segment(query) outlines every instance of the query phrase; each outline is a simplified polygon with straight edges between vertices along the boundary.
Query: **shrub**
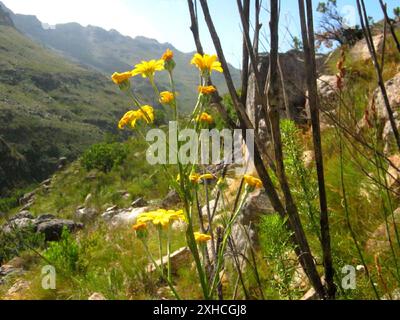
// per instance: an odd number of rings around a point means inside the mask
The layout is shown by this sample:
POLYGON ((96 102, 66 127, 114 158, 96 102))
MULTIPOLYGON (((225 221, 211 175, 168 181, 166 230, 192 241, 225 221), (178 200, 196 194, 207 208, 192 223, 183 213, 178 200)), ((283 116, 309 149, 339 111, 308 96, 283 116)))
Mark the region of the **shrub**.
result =
POLYGON ((271 281, 274 288, 278 290, 280 296, 288 297, 290 299, 294 298, 293 295, 293 291, 290 286, 291 280, 294 274, 296 266, 296 259, 291 259, 290 255, 294 248, 291 242, 291 234, 285 226, 285 221, 277 214, 275 215, 267 215, 262 217, 259 225, 261 250, 272 268, 274 277, 271 281))
POLYGON ((128 154, 128 151, 125 145, 120 143, 102 143, 100 144, 96 144, 91 147, 84 153, 82 157, 81 162, 84 168, 88 171, 95 169, 97 169, 105 173, 109 172, 116 166, 121 164, 126 158, 128 154))
POLYGON ((4 262, 9 260, 16 256, 20 256, 23 251, 29 250, 33 248, 38 248, 43 247, 44 243, 44 236, 35 232, 32 228, 18 229, 12 230, 7 232, 0 228, 0 265, 4 262))
POLYGON ((47 250, 45 251, 44 256, 47 260, 56 266, 60 268, 65 272, 69 272, 73 273, 80 272, 85 270, 85 264, 81 259, 81 249, 77 241, 73 237, 70 233, 66 227, 62 233, 61 240, 58 242, 51 242, 47 250))

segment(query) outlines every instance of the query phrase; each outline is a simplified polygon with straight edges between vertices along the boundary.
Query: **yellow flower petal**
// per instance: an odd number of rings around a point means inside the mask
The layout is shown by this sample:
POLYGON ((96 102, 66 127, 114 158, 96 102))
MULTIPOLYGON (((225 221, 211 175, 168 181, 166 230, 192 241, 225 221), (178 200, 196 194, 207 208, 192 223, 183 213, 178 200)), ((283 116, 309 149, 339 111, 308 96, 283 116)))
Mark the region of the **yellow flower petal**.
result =
POLYGON ((143 222, 138 222, 140 223, 136 223, 132 228, 134 231, 138 231, 145 230, 147 228, 147 224, 143 222))
POLYGON ((174 53, 169 49, 167 49, 163 55, 162 58, 162 60, 167 61, 169 61, 173 59, 174 55, 174 53))
POLYGON ((168 91, 165 91, 160 93, 160 103, 162 104, 169 105, 173 103, 175 99, 175 97, 173 93, 168 91))
POLYGON ((197 122, 201 122, 211 124, 214 122, 213 117, 207 113, 203 112, 205 113, 203 113, 198 117, 196 118, 197 122))
POLYGON ((132 73, 131 72, 127 72, 121 73, 115 72, 111 77, 113 82, 118 85, 119 85, 128 80, 132 77, 132 73))
POLYGON ((213 86, 199 86, 198 88, 198 92, 201 94, 206 95, 214 94, 212 93, 216 92, 216 88, 213 86))
POLYGON ((197 232, 195 232, 194 235, 195 239, 197 243, 205 243, 211 240, 213 238, 209 235, 204 234, 197 232))
POLYGON ((143 78, 153 78, 156 71, 160 71, 164 70, 164 60, 160 59, 161 60, 157 60, 143 61, 135 66, 135 68, 132 72, 132 76, 142 75, 143 78))
POLYGON ((244 178, 245 183, 249 186, 255 188, 262 188, 263 186, 262 182, 261 180, 250 175, 245 175, 244 178))
POLYGON ((223 73, 223 69, 220 62, 216 60, 219 58, 215 55, 211 55, 205 54, 203 56, 198 53, 196 53, 192 59, 190 63, 194 65, 204 74, 211 74, 213 70, 219 72, 223 73))

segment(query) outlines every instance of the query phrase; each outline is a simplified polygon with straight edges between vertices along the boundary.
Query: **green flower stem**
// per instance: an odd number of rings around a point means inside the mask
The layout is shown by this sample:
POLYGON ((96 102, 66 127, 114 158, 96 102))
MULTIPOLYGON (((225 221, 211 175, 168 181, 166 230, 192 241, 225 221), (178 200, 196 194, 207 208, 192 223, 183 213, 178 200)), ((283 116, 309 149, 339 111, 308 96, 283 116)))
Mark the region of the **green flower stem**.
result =
POLYGON ((161 225, 157 227, 158 231, 159 245, 159 253, 161 265, 161 272, 163 279, 164 277, 164 268, 163 257, 162 240, 162 229, 161 225))
POLYGON ((219 275, 222 265, 224 258, 224 256, 230 235, 231 235, 233 225, 234 225, 241 211, 250 192, 250 188, 246 187, 244 194, 240 203, 237 209, 227 225, 221 246, 219 252, 218 250, 218 255, 217 264, 215 272, 211 286, 209 294, 209 296, 213 296, 213 293, 217 287, 219 282, 219 275))
POLYGON ((171 233, 171 225, 168 226, 167 243, 167 247, 168 265, 168 272, 167 277, 169 282, 173 281, 172 280, 171 260, 171 243, 170 239, 171 233))
POLYGON ((173 74, 170 70, 168 71, 171 88, 174 98, 174 103, 173 107, 174 115, 174 120, 177 121, 178 121, 178 107, 177 96, 175 83, 173 78, 173 74))
POLYGON ((163 273, 161 269, 158 266, 147 245, 143 239, 141 239, 141 241, 146 252, 146 253, 155 267, 156 269, 160 274, 166 281, 169 287, 177 300, 181 300, 180 296, 179 295, 175 289, 173 284, 167 277, 166 280, 163 276, 163 273))
POLYGON ((157 98, 158 100, 160 96, 160 94, 159 90, 154 81, 154 78, 149 78, 150 83, 152 87, 157 98))

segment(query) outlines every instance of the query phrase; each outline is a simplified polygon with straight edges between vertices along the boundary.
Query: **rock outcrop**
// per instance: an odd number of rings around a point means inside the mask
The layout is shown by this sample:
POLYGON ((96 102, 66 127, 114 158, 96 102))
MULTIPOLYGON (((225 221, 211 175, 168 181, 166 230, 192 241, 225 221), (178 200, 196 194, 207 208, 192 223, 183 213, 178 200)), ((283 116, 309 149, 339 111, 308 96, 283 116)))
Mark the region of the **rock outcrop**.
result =
MULTIPOLYGON (((285 89, 281 91, 280 98, 280 105, 279 107, 282 118, 289 118, 300 124, 307 123, 306 104, 306 96, 307 86, 305 81, 306 77, 303 57, 303 53, 299 51, 293 50, 279 55, 281 72, 283 79, 280 79, 284 85, 285 89)), ((249 84, 246 108, 250 118, 256 127, 261 127, 265 124, 259 124, 263 110, 256 96, 256 82, 254 73, 250 73, 249 84)), ((260 87, 264 88, 268 74, 269 64, 269 55, 262 55, 260 58, 259 68, 260 74, 263 80, 260 87)), ((319 56, 317 59, 318 70, 322 67, 325 57, 319 56)))
POLYGON ((394 215, 389 215, 387 219, 388 225, 384 222, 372 233, 370 237, 367 241, 365 247, 367 253, 375 255, 376 254, 380 254, 386 252, 390 250, 390 246, 389 235, 391 238, 393 243, 397 242, 396 241, 396 230, 394 224, 395 224, 397 229, 400 228, 400 207, 392 214, 394 215))
MULTIPOLYGON (((358 41, 352 48, 350 52, 350 53, 352 57, 355 61, 365 61, 369 59, 371 59, 370 50, 369 52, 368 46, 365 39, 358 41)), ((378 53, 382 51, 384 35, 380 34, 373 37, 374 46, 378 53)))
POLYGON ((45 214, 35 218, 33 216, 29 211, 23 211, 11 218, 6 224, 1 227, 2 231, 6 233, 29 231, 41 234, 44 236, 45 241, 56 241, 60 240, 62 233, 63 229, 66 228, 71 232, 74 232, 78 230, 83 228, 83 224, 74 222, 75 221, 57 218, 53 215, 49 214, 45 214))
MULTIPOLYGON (((359 131, 368 129, 370 124, 374 124, 374 118, 376 117, 378 124, 378 136, 382 138, 385 146, 384 149, 385 153, 389 155, 394 153, 392 152, 398 148, 395 141, 392 128, 389 119, 383 96, 379 87, 374 92, 370 105, 368 107, 368 111, 364 118, 359 122, 358 127, 359 131)), ((400 104, 400 73, 397 73, 394 77, 385 83, 387 93, 391 108, 393 111, 396 123, 398 129, 400 129, 400 120, 399 116, 400 104)))
MULTIPOLYGON (((170 257, 171 267, 171 271, 172 273, 176 273, 182 266, 186 265, 191 262, 191 260, 192 256, 189 248, 188 247, 184 247, 172 253, 171 253, 170 257)), ((154 262, 156 262, 156 266, 152 263, 151 263, 147 266, 146 271, 150 273, 154 272, 161 268, 161 260, 158 260, 154 262)), ((168 256, 164 256, 163 259, 164 267, 166 267, 168 259, 168 256)))
POLYGON ((14 24, 10 15, 8 11, 5 7, 4 8, 1 2, 0 3, 0 25, 2 25, 14 27, 14 24))

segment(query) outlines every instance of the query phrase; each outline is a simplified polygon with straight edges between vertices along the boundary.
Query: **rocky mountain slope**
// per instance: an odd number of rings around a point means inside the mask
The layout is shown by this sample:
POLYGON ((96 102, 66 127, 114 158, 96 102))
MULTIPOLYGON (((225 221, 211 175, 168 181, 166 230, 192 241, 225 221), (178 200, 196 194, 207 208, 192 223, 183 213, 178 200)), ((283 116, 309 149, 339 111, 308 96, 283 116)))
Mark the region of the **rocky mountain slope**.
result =
MULTIPOLYGON (((155 40, 142 37, 132 38, 121 34, 115 30, 107 31, 101 28, 94 26, 83 27, 77 23, 58 24, 52 28, 46 27, 35 16, 15 14, 9 10, 10 16, 18 30, 38 42, 62 54, 66 57, 105 74, 109 75, 116 71, 120 72, 132 69, 134 65, 145 59, 153 59, 161 56, 167 48, 174 50, 174 58, 177 64, 175 71, 175 80, 181 99, 186 110, 190 110, 195 102, 196 96, 196 90, 198 83, 197 70, 191 67, 190 63, 193 53, 182 53, 167 42, 162 44, 155 40)), ((135 87, 145 98, 152 89, 145 80, 137 78, 135 82, 135 87)), ((214 78, 216 86, 220 88, 221 92, 227 91, 223 76, 216 74, 214 78)), ((169 78, 165 75, 160 75, 158 82, 161 89, 168 88, 169 78)), ((235 83, 240 84, 240 71, 232 67, 231 70, 235 83)))
MULTIPOLYGON (((121 116, 129 106, 129 100, 123 97, 113 83, 102 74, 88 69, 66 60, 57 54, 34 42, 15 29, 9 15, 4 11, 0 9, 0 135, 6 144, 23 156, 28 165, 32 180, 41 181, 51 173, 60 157, 66 157, 71 160, 75 158, 88 146, 103 139, 104 132, 116 132, 115 119, 121 116)), ((19 163, 14 161, 9 162, 10 157, 2 152, 0 156, 0 168, 9 168, 19 163)), ((12 180, 0 185, 0 190, 6 185, 13 185, 12 180)))
MULTIPOLYGON (((129 108, 129 100, 124 98, 108 77, 115 71, 124 71, 132 69, 134 64, 145 58, 151 59, 158 58, 168 48, 174 49, 177 65, 176 72, 176 84, 182 103, 182 107, 189 111, 193 107, 197 88, 197 70, 190 65, 191 54, 182 53, 169 44, 161 44, 154 40, 141 37, 133 39, 122 35, 114 30, 109 31, 93 26, 83 27, 76 23, 58 25, 54 28, 45 28, 35 16, 31 16, 15 14, 0 2, 0 136, 6 145, 17 152, 27 164, 28 172, 24 177, 29 177, 29 181, 43 181, 57 166, 58 158, 63 157, 73 160, 88 146, 103 139, 104 133, 116 133, 115 121, 129 108)), ((134 81, 135 91, 144 98, 153 90, 145 80, 138 77, 134 81)), ((10 172, 17 171, 18 161, 8 161, 13 157, 3 154, 0 158, 0 168, 14 168, 10 172)), ((11 177, 3 177, 0 186, 0 195, 13 186, 20 186, 20 178, 16 184, 11 177)), ((167 89, 169 81, 166 74, 160 74, 157 79, 160 90, 167 89)), ((216 75, 215 82, 223 93, 225 87, 222 75, 216 75)), ((239 82, 240 72, 232 68, 235 81, 239 82)), ((147 102, 157 107, 158 101, 152 100, 147 102)))

